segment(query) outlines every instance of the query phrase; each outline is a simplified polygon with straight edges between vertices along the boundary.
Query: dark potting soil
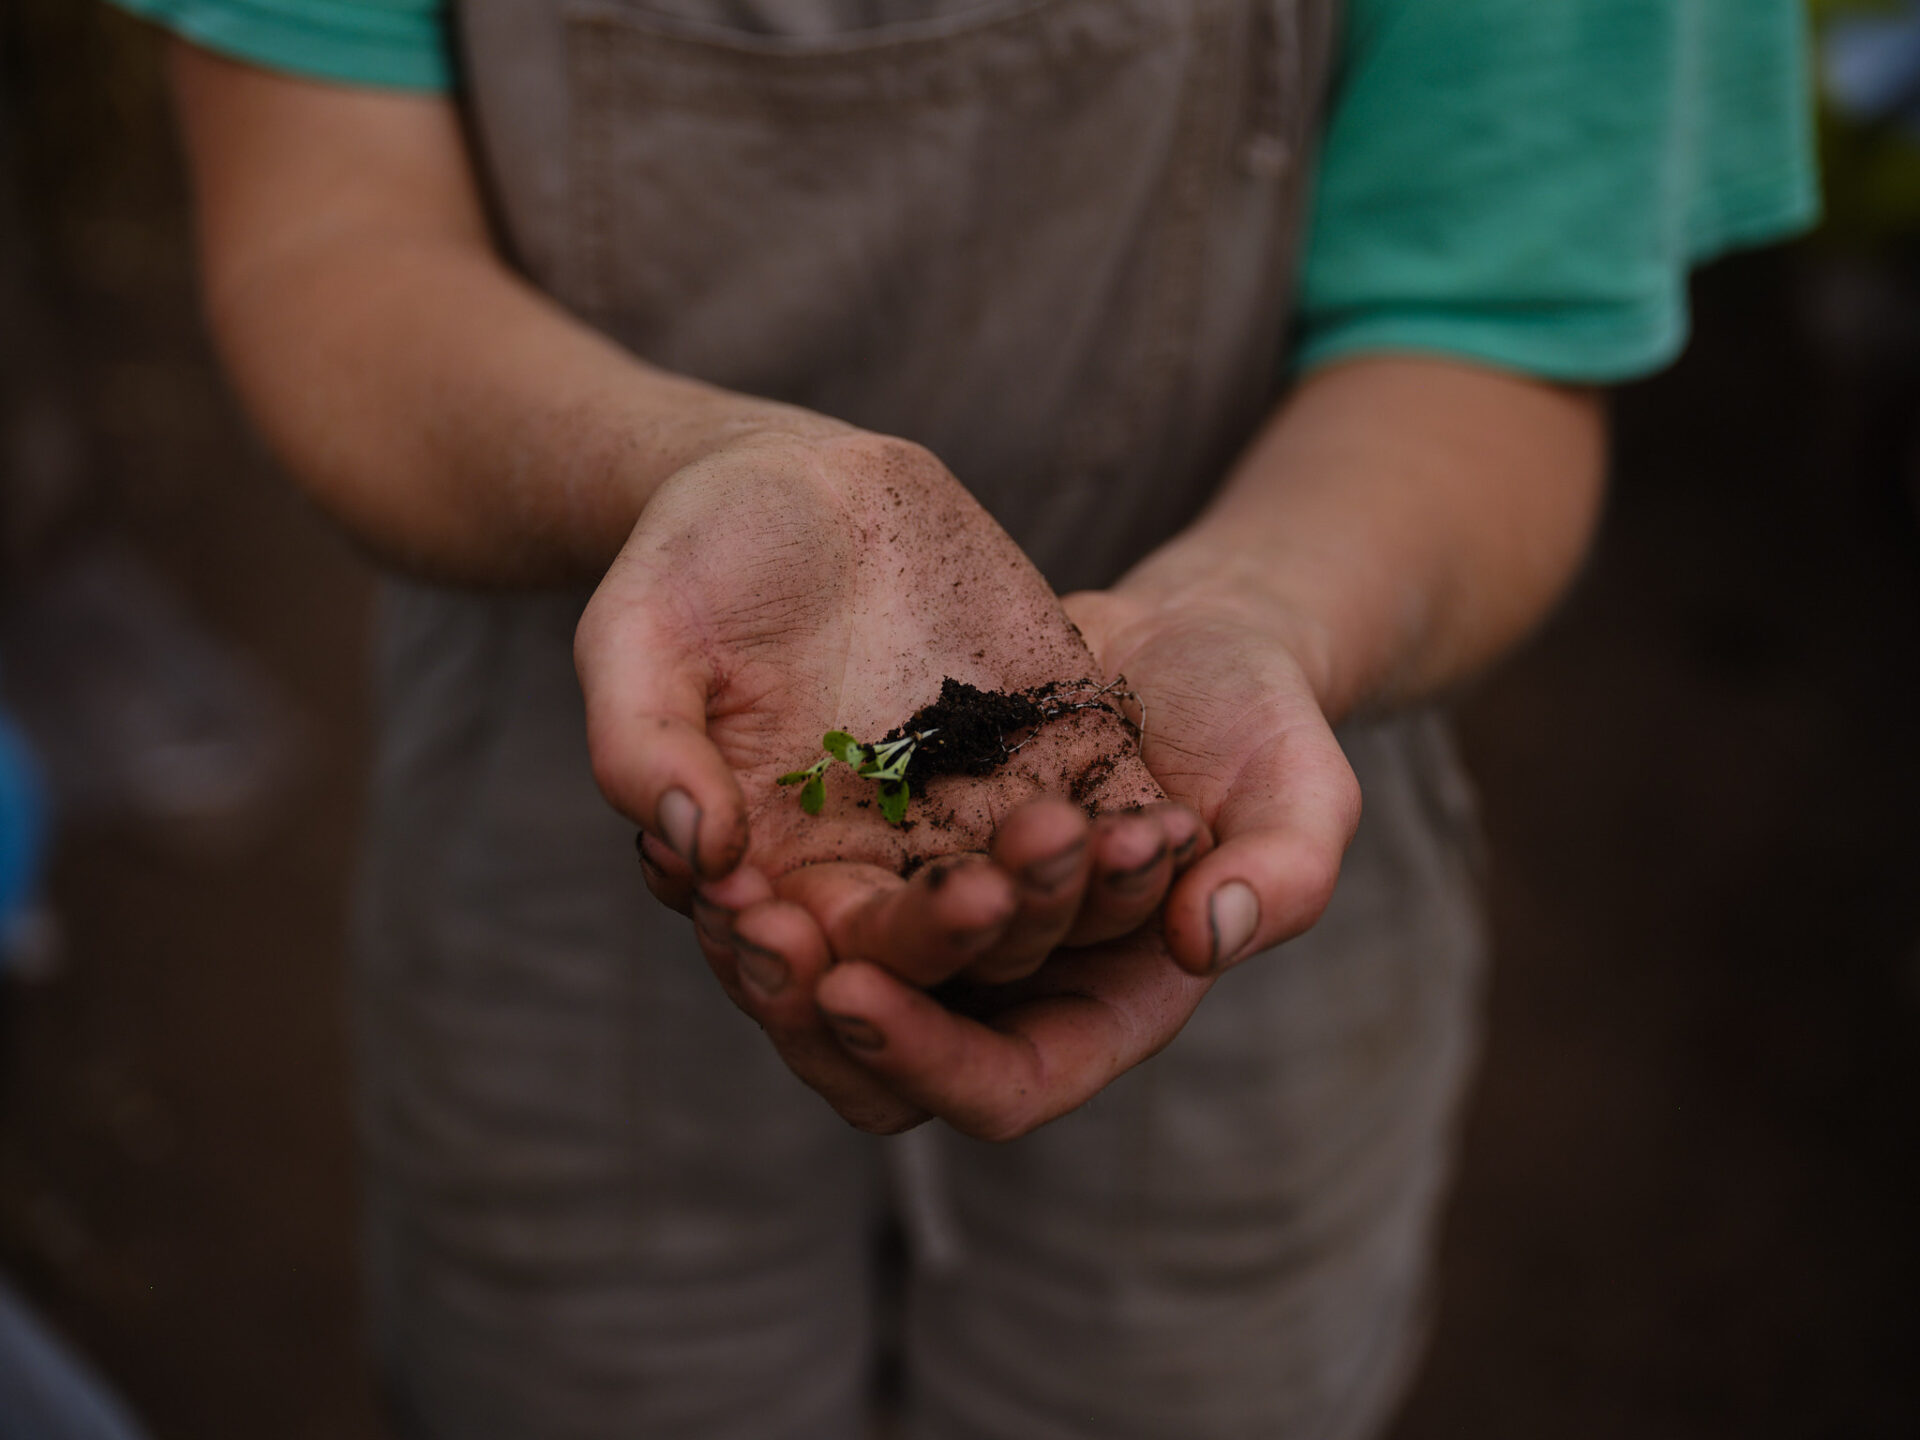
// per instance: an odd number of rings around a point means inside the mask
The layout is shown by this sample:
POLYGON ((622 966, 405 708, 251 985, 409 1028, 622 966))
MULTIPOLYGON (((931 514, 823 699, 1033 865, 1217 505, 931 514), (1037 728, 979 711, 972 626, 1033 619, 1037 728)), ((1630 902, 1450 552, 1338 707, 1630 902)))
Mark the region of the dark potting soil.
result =
POLYGON ((938 697, 884 737, 883 744, 914 734, 927 734, 915 747, 905 778, 917 793, 930 778, 945 775, 985 776, 1006 762, 1012 746, 1066 709, 1061 697, 1098 692, 1097 681, 1054 682, 1018 692, 987 691, 946 676, 938 697))

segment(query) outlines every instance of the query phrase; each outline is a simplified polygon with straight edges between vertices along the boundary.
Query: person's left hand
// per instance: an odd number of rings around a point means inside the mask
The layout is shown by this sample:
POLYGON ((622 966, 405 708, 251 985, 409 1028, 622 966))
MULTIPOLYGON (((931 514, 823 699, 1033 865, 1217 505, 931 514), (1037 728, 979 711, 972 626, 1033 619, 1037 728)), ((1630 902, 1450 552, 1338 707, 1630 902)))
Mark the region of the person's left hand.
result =
POLYGON ((857 954, 838 914, 809 900, 804 870, 761 892, 726 894, 730 925, 703 934, 703 942, 742 960, 737 999, 792 1057, 807 1056, 810 1081, 856 1125, 896 1130, 929 1113, 978 1138, 1011 1139, 1077 1107, 1126 1070, 1159 1051, 1181 1030, 1219 971, 1308 929, 1324 910, 1359 816, 1359 789, 1309 683, 1288 618, 1221 601, 1155 606, 1113 591, 1070 596, 1066 605, 1109 675, 1124 672, 1147 706, 1146 762, 1169 795, 1195 808, 1220 842, 1177 880, 1158 925, 1097 946, 1059 950, 1036 973, 1015 985, 942 991, 946 1003, 871 962, 833 957, 857 954), (790 980, 777 995, 761 992, 751 983, 755 951, 781 956, 790 980))
POLYGON ((1262 600, 1202 592, 1149 602, 1116 590, 1069 595, 1063 603, 1108 672, 1123 671, 1150 708, 1143 758, 1169 796, 1191 806, 1208 826, 1217 844, 1180 876, 1165 902, 1162 923, 1175 961, 1194 975, 1213 975, 1302 933, 1316 923, 1329 900, 1360 817, 1360 790, 1310 678, 1310 667, 1329 668, 1320 630, 1262 600))

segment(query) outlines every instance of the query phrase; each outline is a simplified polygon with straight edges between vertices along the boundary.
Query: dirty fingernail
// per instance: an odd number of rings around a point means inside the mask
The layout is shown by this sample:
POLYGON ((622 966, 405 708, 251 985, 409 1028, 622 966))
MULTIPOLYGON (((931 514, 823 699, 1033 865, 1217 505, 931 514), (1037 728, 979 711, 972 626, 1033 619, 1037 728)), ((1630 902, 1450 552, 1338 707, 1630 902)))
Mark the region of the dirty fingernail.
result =
POLYGON ((1212 935, 1211 963, 1216 969, 1236 958, 1251 940, 1259 923, 1259 903, 1255 892, 1244 882, 1236 880, 1220 885, 1209 901, 1209 922, 1212 935))
POLYGON ((1085 842, 1079 842, 1060 853, 1028 864, 1022 871, 1022 878, 1029 887, 1043 891, 1053 891, 1070 880, 1080 869, 1085 852, 1085 842))
POLYGON ((704 938, 718 947, 730 947, 736 942, 731 932, 735 912, 712 902, 697 894, 691 899, 694 922, 704 938))
POLYGON ((885 1041, 881 1032, 870 1022, 861 1018, 827 1013, 825 1017, 832 1026, 842 1042, 855 1049, 873 1051, 883 1048, 885 1041))
POLYGON ((939 891, 952 878, 964 869, 981 864, 991 864, 990 857, 982 853, 974 852, 945 857, 928 863, 920 873, 925 877, 924 883, 929 891, 939 891))
POLYGON ((775 952, 736 935, 734 942, 735 953, 740 970, 755 988, 768 995, 776 995, 783 991, 790 979, 790 972, 784 958, 775 952))
POLYGON ((1138 887, 1160 864, 1167 854, 1167 848, 1164 841, 1147 860, 1135 866, 1122 870, 1109 871, 1104 878, 1109 885, 1123 890, 1138 887))
POLYGON ((656 822, 666 841, 679 856, 697 870, 697 848, 701 811, 690 795, 682 789, 674 788, 661 795, 656 808, 656 822))
POLYGON ((636 849, 642 865, 656 872, 667 873, 673 860, 677 859, 670 847, 656 835, 643 830, 636 835, 636 849))

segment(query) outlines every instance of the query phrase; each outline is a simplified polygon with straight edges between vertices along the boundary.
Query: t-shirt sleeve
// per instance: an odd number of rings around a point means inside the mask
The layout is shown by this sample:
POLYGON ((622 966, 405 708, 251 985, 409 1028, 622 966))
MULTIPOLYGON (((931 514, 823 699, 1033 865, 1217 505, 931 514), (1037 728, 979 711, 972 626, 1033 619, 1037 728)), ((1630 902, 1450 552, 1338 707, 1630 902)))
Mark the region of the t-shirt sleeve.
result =
POLYGON ((1781 237, 1812 224, 1818 212, 1804 11, 1795 0, 1350 0, 1342 69, 1328 119, 1303 278, 1298 364, 1305 369, 1365 351, 1446 353, 1556 380, 1599 383, 1640 376, 1672 360, 1685 342, 1687 269, 1730 248, 1781 237))
POLYGON ((447 90, 453 82, 445 0, 112 0, 116 4, 214 52, 287 73, 366 86, 435 92, 447 90))

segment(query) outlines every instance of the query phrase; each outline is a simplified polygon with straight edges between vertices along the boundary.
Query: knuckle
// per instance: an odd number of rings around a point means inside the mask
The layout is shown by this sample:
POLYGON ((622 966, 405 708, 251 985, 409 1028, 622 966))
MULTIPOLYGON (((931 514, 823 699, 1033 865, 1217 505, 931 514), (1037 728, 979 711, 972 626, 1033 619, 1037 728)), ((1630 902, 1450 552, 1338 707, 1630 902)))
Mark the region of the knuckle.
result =
POLYGON ((989 1144, 1003 1144, 1022 1138, 1037 1128, 1042 1119, 1028 1106, 1021 1105, 1002 1110, 988 1111, 951 1121, 954 1127, 969 1137, 989 1144))
POLYGON ((654 871, 643 867, 643 880, 650 894, 664 906, 682 915, 691 915, 692 887, 684 882, 677 882, 654 871))
POLYGON ((1330 902, 1338 882, 1341 866, 1339 855, 1303 850, 1293 857, 1285 873, 1284 887, 1288 900, 1285 911, 1287 938, 1305 931, 1318 921, 1330 902))
POLYGON ((951 482, 945 465, 925 446, 896 436, 870 432, 861 432, 835 439, 832 444, 843 463, 872 479, 902 482, 916 489, 951 482))
POLYGON ((572 656, 576 671, 583 679, 590 677, 595 661, 604 648, 602 608, 590 602, 575 628, 573 639, 572 656))
POLYGON ((1316 908, 1323 908, 1330 900, 1337 885, 1341 869, 1341 857, 1333 854, 1321 853, 1309 857, 1303 864, 1302 888, 1316 904, 1316 908))
POLYGON ((894 469, 917 469, 938 464, 929 450, 921 444, 897 436, 873 432, 862 432, 843 441, 858 456, 876 465, 894 469))
MULTIPOLYGON (((609 743, 604 737, 589 733, 589 763, 594 782, 603 796, 618 809, 631 816, 635 815, 640 791, 638 771, 632 756, 622 747, 609 743)), ((635 817, 645 824, 650 817, 635 817)))
POLYGON ((702 873, 712 876, 724 876, 733 872, 745 858, 750 845, 749 821, 742 810, 725 818, 726 829, 712 845, 712 854, 702 873))
POLYGON ((1003 985, 1026 979, 1041 967, 1046 957, 1045 953, 1027 953, 1006 956, 976 963, 963 972, 967 979, 983 985, 1003 985))
POLYGON ((901 1134, 924 1123, 929 1117, 922 1112, 896 1107, 873 1109, 865 1107, 846 1107, 841 1110, 842 1117, 854 1128, 864 1133, 883 1137, 901 1134))
POLYGON ((1364 808, 1363 794, 1357 778, 1350 770, 1344 775, 1340 790, 1341 812, 1344 818, 1346 834, 1349 840, 1357 830, 1364 808))

